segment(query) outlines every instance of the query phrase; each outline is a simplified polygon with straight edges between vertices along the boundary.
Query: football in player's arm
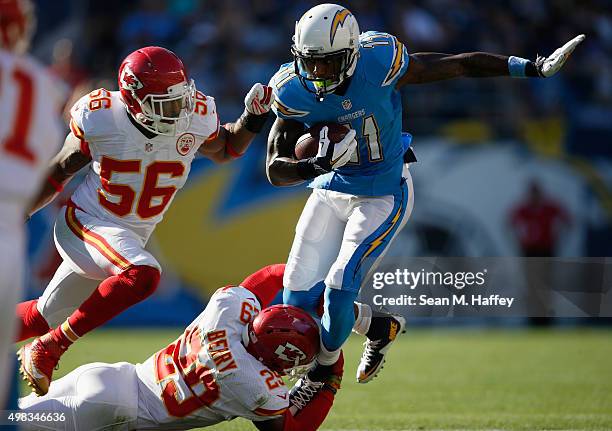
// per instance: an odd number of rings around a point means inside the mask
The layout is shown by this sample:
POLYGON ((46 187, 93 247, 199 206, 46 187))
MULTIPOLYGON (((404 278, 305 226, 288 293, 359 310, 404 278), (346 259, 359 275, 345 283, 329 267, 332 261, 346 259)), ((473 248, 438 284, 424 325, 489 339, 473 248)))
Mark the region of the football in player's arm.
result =
POLYGON ((324 290, 325 304, 321 332, 321 351, 312 370, 295 385, 305 395, 334 361, 352 329, 368 338, 356 374, 358 383, 368 383, 379 373, 391 345, 403 330, 406 321, 400 316, 376 316, 368 304, 361 304, 357 321, 364 323, 355 329, 356 321, 351 309, 364 282, 381 261, 393 240, 406 224, 412 211, 415 195, 409 168, 411 137, 401 132, 402 104, 399 89, 403 86, 461 77, 550 77, 559 71, 584 36, 576 37, 547 57, 531 61, 523 58, 479 52, 457 54, 425 53, 409 54, 403 43, 389 33, 370 31, 361 33, 356 18, 343 6, 325 3, 315 6, 302 15, 296 25, 292 48, 293 62, 282 64, 270 82, 276 97, 274 110, 277 117, 268 138, 267 173, 270 183, 276 186, 290 186, 306 181, 313 190, 298 221, 285 272, 284 302, 309 310, 320 292, 324 290), (327 125, 319 130, 317 155, 296 160, 295 144, 306 128, 325 123, 349 125, 352 131, 331 141, 327 125))
MULTIPOLYGON (((512 56, 501 55, 483 52, 473 52, 457 54, 450 54, 426 52, 409 54, 409 67, 397 82, 396 89, 411 84, 420 84, 462 77, 478 78, 507 76, 514 77, 546 78, 554 75, 561 69, 578 44, 585 40, 585 35, 579 35, 555 51, 548 57, 539 57, 534 61, 512 56)), ((323 157, 314 157, 305 161, 298 161, 293 158, 293 149, 298 138, 304 131, 304 124, 296 120, 285 119, 278 117, 275 122, 269 135, 268 146, 267 173, 270 182, 277 186, 288 186, 297 184, 329 171, 329 163, 333 158, 334 151, 329 152, 323 157)), ((351 140, 347 140, 335 145, 349 146, 351 140)), ((325 70, 326 64, 320 64, 316 68, 325 70)), ((350 86, 350 79, 343 85, 350 86)), ((341 164, 331 168, 341 167, 341 164)))

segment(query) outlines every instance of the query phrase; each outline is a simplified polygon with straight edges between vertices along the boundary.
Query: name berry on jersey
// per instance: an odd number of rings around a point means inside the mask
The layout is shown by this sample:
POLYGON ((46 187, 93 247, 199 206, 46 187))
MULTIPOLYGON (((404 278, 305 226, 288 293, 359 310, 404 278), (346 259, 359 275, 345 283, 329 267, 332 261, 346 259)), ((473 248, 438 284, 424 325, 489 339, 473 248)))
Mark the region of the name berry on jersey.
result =
MULTIPOLYGON (((142 404, 147 406, 148 413, 163 430, 165 425, 172 429, 180 422, 185 428, 210 425, 236 417, 257 421, 266 420, 283 414, 289 406, 288 392, 281 376, 269 369, 247 351, 242 342, 242 335, 247 324, 255 317, 261 307, 255 295, 245 288, 234 286, 218 290, 211 298, 207 307, 189 326, 178 340, 158 352, 136 368, 142 397, 142 404)), ((287 351, 290 355, 297 354, 289 347, 287 351)))

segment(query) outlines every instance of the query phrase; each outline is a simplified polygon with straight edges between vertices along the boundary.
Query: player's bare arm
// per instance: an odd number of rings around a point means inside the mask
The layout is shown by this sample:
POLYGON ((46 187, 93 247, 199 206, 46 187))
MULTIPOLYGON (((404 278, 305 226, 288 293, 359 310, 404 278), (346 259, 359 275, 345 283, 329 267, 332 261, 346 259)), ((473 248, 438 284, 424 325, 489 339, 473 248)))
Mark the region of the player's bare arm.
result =
POLYGON ((410 55, 410 62, 407 72, 398 80, 397 88, 407 84, 419 84, 460 77, 495 77, 502 76, 525 77, 550 77, 560 70, 578 44, 584 40, 585 36, 581 35, 571 40, 548 57, 539 57, 534 61, 512 56, 508 56, 482 52, 461 53, 456 55, 439 53, 415 53, 410 55))
POLYGON ((67 136, 63 146, 59 153, 51 159, 48 178, 43 184, 41 189, 35 198, 28 213, 31 215, 51 202, 60 192, 63 186, 81 169, 91 162, 91 156, 83 152, 80 138, 79 140, 71 131, 67 136))
POLYGON ((249 131, 240 120, 234 123, 228 123, 221 126, 217 135, 214 139, 208 141, 200 147, 199 152, 216 163, 226 163, 238 157, 244 153, 256 135, 256 133, 249 131))
POLYGON ((304 132, 304 124, 297 121, 277 118, 273 125, 268 138, 268 146, 266 166, 266 172, 270 183, 276 186, 286 186, 295 185, 301 183, 306 180, 299 175, 297 164, 299 162, 293 158, 295 145, 298 139, 304 132))
POLYGON ((295 160, 294 156, 296 141, 304 132, 303 123, 278 118, 275 122, 270 133, 268 141, 267 173, 270 183, 277 186, 288 186, 298 184, 305 180, 309 180, 343 166, 348 162, 357 148, 356 134, 355 130, 349 130, 339 142, 332 142, 328 135, 328 127, 321 128, 319 135, 318 150, 316 156, 300 160, 295 160))
POLYGON ((216 163, 224 163, 241 156, 244 154, 255 137, 263 128, 269 115, 270 109, 274 100, 272 89, 268 86, 256 83, 247 94, 245 98, 245 109, 242 115, 236 122, 224 124, 219 130, 218 135, 207 141, 200 147, 199 152, 216 163))

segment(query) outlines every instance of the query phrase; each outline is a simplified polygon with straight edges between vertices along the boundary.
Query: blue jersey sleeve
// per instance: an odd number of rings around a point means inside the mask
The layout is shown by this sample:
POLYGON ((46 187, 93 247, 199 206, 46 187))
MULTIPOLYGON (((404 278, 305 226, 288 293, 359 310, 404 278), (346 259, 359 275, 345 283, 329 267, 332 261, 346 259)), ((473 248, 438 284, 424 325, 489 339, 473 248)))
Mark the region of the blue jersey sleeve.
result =
POLYGON ((396 37, 390 34, 381 32, 370 31, 360 35, 360 49, 361 61, 366 61, 367 71, 367 79, 382 87, 395 85, 400 77, 404 74, 408 67, 410 58, 406 48, 396 37))
POLYGON ((275 96, 275 101, 272 107, 273 111, 278 118, 285 119, 292 119, 300 121, 301 118, 305 117, 310 113, 304 101, 304 97, 300 82, 294 71, 293 63, 287 63, 282 65, 269 82, 270 87, 272 88, 275 96))

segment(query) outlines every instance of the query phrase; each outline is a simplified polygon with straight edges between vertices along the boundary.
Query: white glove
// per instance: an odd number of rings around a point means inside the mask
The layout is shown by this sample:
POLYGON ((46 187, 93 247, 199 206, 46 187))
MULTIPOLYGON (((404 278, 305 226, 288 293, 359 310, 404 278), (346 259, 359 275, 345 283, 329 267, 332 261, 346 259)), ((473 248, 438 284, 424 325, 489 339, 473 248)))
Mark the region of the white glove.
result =
POLYGON ((585 39, 585 35, 583 34, 574 38, 561 47, 556 50, 549 56, 545 58, 538 56, 535 63, 537 70, 542 77, 549 77, 557 73, 561 69, 576 47, 585 39))
POLYGON ((356 132, 354 129, 350 129, 342 140, 332 145, 333 145, 333 151, 329 148, 331 143, 328 137, 328 127, 324 126, 320 131, 318 152, 316 158, 319 166, 327 171, 330 171, 341 167, 348 163, 357 148, 357 141, 355 140, 356 132))
POLYGON ((256 115, 260 115, 268 113, 275 99, 273 92, 271 87, 260 83, 255 83, 245 97, 244 103, 247 110, 250 114, 256 115))

